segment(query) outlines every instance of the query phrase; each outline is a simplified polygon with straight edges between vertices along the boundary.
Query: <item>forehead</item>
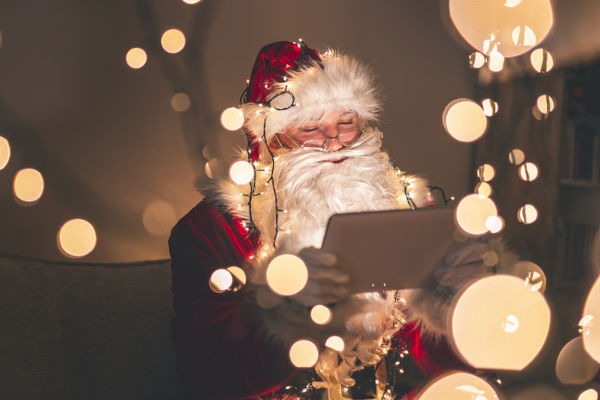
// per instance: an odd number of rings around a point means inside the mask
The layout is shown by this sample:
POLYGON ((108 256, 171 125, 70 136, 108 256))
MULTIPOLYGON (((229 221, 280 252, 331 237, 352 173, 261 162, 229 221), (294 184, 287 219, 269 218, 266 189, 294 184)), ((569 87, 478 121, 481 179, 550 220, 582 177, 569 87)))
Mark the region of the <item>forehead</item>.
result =
POLYGON ((349 110, 335 110, 316 116, 312 117, 309 121, 310 122, 314 122, 314 121, 318 122, 322 121, 335 120, 339 119, 339 118, 351 115, 356 115, 355 111, 349 110))

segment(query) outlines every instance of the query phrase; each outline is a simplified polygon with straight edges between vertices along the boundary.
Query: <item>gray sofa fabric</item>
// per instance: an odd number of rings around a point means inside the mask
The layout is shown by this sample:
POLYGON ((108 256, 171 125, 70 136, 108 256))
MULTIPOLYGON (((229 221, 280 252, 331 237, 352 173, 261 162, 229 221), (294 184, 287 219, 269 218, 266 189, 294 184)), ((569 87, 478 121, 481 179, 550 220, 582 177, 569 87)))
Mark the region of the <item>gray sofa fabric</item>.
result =
POLYGON ((170 324, 173 317, 172 304, 170 260, 163 260, 123 264, 95 264, 71 262, 52 262, 16 256, 0 256, 0 399, 88 399, 179 399, 181 389, 175 370, 175 355, 171 340, 170 324))

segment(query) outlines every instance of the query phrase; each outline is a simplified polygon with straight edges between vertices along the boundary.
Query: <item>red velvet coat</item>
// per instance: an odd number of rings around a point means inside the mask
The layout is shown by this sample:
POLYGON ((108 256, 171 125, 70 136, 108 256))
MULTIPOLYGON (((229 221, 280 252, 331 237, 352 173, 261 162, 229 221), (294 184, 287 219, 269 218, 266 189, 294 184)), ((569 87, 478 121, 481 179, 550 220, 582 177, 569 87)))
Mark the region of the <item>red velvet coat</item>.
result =
MULTIPOLYGON (((177 368, 181 379, 193 398, 231 398, 239 399, 256 397, 277 390, 293 377, 297 371, 288 360, 287 351, 266 338, 260 326, 260 322, 241 313, 245 290, 217 294, 211 291, 208 284, 211 273, 216 269, 234 265, 244 267, 255 253, 259 241, 257 235, 248 233, 239 219, 220 210, 217 205, 202 201, 180 220, 173 229, 169 241, 172 264, 175 317, 173 323, 173 339, 177 356, 177 368)), ((427 375, 434 376, 445 370, 437 359, 452 359, 447 357, 449 353, 445 346, 423 346, 418 331, 411 325, 399 332, 406 341, 417 365, 427 375)))

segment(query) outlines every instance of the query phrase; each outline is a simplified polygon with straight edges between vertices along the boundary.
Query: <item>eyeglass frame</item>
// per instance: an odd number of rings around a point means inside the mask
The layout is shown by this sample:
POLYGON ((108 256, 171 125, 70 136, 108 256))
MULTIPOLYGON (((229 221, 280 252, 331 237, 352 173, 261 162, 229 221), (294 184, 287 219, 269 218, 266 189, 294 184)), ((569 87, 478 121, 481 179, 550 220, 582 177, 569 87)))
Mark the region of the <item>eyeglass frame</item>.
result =
POLYGON ((331 141, 337 139, 342 146, 342 149, 352 145, 362 134, 364 130, 364 124, 362 120, 358 116, 356 112, 352 111, 348 111, 348 113, 351 113, 358 118, 358 131, 347 132, 350 133, 357 133, 356 137, 348 144, 344 144, 340 139, 340 135, 345 133, 340 133, 338 128, 338 134, 334 137, 325 137, 317 139, 309 139, 302 143, 300 143, 295 139, 291 137, 284 132, 277 132, 273 135, 276 138, 277 142, 280 147, 286 148, 291 150, 292 148, 281 141, 279 135, 283 135, 297 147, 319 148, 323 151, 326 151, 328 146, 331 141), (304 145, 312 140, 324 140, 323 146, 306 146, 304 145))

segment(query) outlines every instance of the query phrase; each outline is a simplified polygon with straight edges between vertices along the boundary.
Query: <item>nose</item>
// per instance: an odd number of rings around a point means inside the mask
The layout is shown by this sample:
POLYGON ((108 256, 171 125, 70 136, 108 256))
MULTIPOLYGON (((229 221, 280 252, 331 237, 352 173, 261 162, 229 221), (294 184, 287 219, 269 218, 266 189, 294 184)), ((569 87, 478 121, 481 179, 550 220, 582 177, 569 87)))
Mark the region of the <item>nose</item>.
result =
POLYGON ((343 146, 339 140, 339 137, 335 137, 333 138, 328 140, 325 150, 328 151, 335 151, 339 150, 344 147, 343 146))
POLYGON ((329 123, 324 126, 323 133, 327 138, 327 143, 325 149, 327 151, 336 151, 344 147, 339 140, 339 133, 337 127, 337 122, 332 122, 334 123, 329 123))

